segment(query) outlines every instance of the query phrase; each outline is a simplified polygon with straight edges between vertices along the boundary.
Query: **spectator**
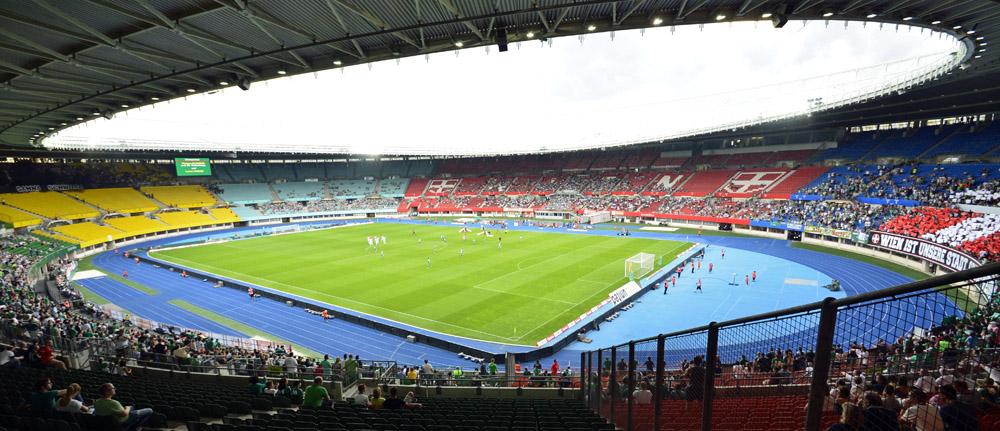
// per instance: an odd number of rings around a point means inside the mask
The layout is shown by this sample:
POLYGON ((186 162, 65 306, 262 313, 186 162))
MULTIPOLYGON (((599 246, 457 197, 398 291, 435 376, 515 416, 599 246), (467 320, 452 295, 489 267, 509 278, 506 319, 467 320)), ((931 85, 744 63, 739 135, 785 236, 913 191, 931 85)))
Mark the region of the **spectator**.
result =
POLYGON ((312 384, 305 389, 302 404, 302 408, 320 408, 325 404, 331 402, 331 398, 327 390, 323 385, 323 381, 322 377, 315 377, 312 384))
POLYGON ((41 346, 37 348, 37 354, 39 361, 43 366, 52 367, 63 370, 66 370, 66 364, 60 360, 54 358, 54 353, 52 347, 52 341, 50 338, 41 346))
POLYGON ((635 390, 632 395, 633 396, 633 400, 636 404, 641 405, 651 404, 653 396, 652 392, 649 389, 647 383, 642 382, 639 389, 635 390))
POLYGON ((264 382, 260 380, 260 378, 255 374, 250 377, 249 384, 249 392, 254 395, 258 395, 263 393, 266 386, 264 382))
POLYGON ((381 390, 377 387, 372 390, 372 394, 370 400, 370 409, 382 409, 383 405, 386 400, 382 397, 381 390))
POLYGON ((4 346, 0 346, 0 368, 17 368, 20 366, 19 359, 15 355, 14 351, 7 345, 2 345, 4 346))
POLYGON ((398 397, 397 391, 397 387, 389 387, 389 397, 385 399, 383 404, 383 408, 390 410, 395 410, 402 409, 406 407, 406 402, 398 397))
POLYGON ((899 431, 899 423, 897 417, 897 413, 883 406, 883 401, 877 392, 869 391, 864 394, 861 405, 864 410, 864 417, 862 431, 899 431))
POLYGON ((81 386, 76 383, 71 383, 57 401, 55 408, 56 411, 71 413, 90 413, 90 409, 83 405, 82 401, 75 398, 81 393, 81 386))
POLYGON ((903 411, 900 417, 900 421, 911 427, 916 431, 944 431, 944 424, 940 417, 938 408, 927 403, 928 399, 926 394, 920 388, 915 388, 910 391, 909 396, 903 405, 903 411))
POLYGON ((841 405, 841 417, 839 423, 833 425, 826 430, 828 431, 861 431, 864 419, 864 418, 862 409, 856 404, 848 402, 841 405))
POLYGON ((685 376, 688 381, 685 390, 686 398, 690 407, 691 401, 699 400, 703 399, 704 385, 706 374, 705 368, 702 364, 703 360, 700 355, 694 357, 691 365, 685 372, 685 376))
POLYGON ((37 382, 35 390, 31 395, 29 400, 31 412, 36 415, 45 416, 49 415, 55 407, 57 398, 65 395, 66 390, 52 390, 52 383, 50 378, 43 378, 37 382))
POLYGON ((948 431, 979 431, 979 420, 973 406, 959 400, 957 390, 951 385, 942 386, 940 391, 943 401, 939 411, 941 419, 944 424, 944 429, 948 431))
POLYGON ((139 429, 153 414, 153 410, 148 408, 143 409, 133 410, 131 406, 124 407, 117 401, 112 398, 116 393, 114 385, 110 383, 106 383, 101 386, 100 390, 101 398, 97 399, 94 404, 94 416, 109 416, 114 418, 120 425, 122 429, 130 431, 139 429))
POLYGON ((370 405, 369 399, 365 392, 366 388, 364 384, 358 384, 357 388, 357 392, 352 398, 353 404, 361 406, 369 407, 370 405))
POLYGON ((278 392, 277 388, 275 386, 273 381, 267 381, 265 388, 263 391, 263 394, 273 396, 277 394, 278 392))

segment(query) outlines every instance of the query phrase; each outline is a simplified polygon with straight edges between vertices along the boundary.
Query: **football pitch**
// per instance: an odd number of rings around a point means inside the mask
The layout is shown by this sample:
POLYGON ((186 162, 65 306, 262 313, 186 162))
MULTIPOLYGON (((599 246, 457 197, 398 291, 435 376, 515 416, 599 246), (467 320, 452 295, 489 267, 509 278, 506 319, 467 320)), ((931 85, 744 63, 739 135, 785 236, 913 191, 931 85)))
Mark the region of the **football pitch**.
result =
POLYGON ((478 228, 464 235, 457 225, 412 225, 381 223, 261 237, 154 252, 152 257, 441 333, 506 344, 533 345, 606 298, 609 293, 628 281, 624 276, 624 260, 640 252, 656 254, 655 264, 668 263, 691 244, 675 241, 520 231, 492 230, 493 237, 484 236, 478 228), (366 243, 369 235, 385 236, 387 242, 376 251, 366 243))

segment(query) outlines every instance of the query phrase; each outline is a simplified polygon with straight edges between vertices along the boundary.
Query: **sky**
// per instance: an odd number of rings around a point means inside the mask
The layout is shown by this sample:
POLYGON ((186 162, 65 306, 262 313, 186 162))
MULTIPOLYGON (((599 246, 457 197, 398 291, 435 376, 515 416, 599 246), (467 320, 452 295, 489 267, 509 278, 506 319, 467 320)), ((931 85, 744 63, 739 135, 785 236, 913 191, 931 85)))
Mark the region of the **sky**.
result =
POLYGON ((85 147, 133 145, 161 149, 213 149, 231 151, 350 152, 360 154, 506 154, 609 146, 682 136, 729 125, 805 112, 813 99, 821 98, 823 105, 875 89, 946 60, 958 47, 954 39, 914 27, 858 23, 790 21, 783 29, 773 29, 769 22, 722 23, 599 33, 512 44, 506 53, 479 47, 255 82, 249 92, 233 87, 209 94, 194 95, 120 113, 110 120, 96 119, 46 139, 44 146, 59 146, 60 142, 86 142, 85 147))

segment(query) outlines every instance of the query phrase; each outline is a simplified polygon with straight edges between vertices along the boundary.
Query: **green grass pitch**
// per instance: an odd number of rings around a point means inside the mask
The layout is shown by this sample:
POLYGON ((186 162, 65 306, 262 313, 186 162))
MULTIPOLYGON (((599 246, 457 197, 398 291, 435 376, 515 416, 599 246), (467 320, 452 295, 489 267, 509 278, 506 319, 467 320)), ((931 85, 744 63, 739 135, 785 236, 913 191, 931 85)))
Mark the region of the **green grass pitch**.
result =
POLYGON ((660 240, 520 231, 494 231, 494 237, 488 239, 474 230, 464 239, 459 226, 386 224, 371 224, 264 237, 155 252, 152 256, 187 266, 442 333, 507 344, 533 345, 606 298, 608 293, 625 283, 624 260, 640 252, 652 253, 668 264, 690 244, 660 240), (367 235, 385 235, 384 257, 368 247, 367 235))

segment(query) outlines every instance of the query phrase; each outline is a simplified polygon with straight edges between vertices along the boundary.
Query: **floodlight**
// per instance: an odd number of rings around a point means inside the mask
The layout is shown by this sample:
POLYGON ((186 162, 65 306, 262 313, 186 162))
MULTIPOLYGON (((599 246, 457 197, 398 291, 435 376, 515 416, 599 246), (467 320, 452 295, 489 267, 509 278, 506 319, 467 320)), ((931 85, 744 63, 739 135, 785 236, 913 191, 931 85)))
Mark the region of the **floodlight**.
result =
POLYGON ((726 19, 727 17, 728 16, 722 13, 720 13, 715 16, 715 20, 717 21, 721 21, 726 19))
POLYGON ((78 121, 82 121, 83 119, 83 117, 76 117, 77 122, 78 121))
POLYGON ((878 16, 876 13, 870 13, 866 15, 866 18, 870 19, 874 18, 878 16))
POLYGON ((460 48, 464 46, 464 43, 460 41, 458 41, 454 43, 454 46, 460 48))
POLYGON ((772 17, 772 13, 768 12, 763 12, 761 16, 762 19, 768 19, 772 17))
POLYGON ((159 101, 160 99, 160 98, 156 96, 152 96, 150 99, 153 101, 159 101))
POLYGON ((952 27, 955 31, 956 30, 961 29, 963 27, 960 25, 956 25, 952 27))
POLYGON ((336 66, 341 66, 343 64, 341 60, 337 59, 339 60, 334 60, 333 64, 336 66))
POLYGON ((589 31, 595 31, 597 27, 595 25, 591 24, 587 27, 588 32, 589 31))
POLYGON ((535 36, 534 32, 530 31, 526 33, 526 37, 529 38, 533 38, 535 36))
POLYGON ((189 93, 194 93, 197 91, 193 88, 188 88, 186 91, 189 93))
POLYGON ((131 107, 127 104, 121 104, 120 106, 123 108, 128 108, 131 107))
POLYGON ((912 16, 907 16, 903 18, 903 21, 910 21, 914 19, 914 17, 912 16))
POLYGON ((942 21, 940 20, 935 20, 930 23, 933 25, 938 25, 942 23, 942 21))
POLYGON ((653 25, 660 25, 663 23, 663 19, 659 17, 656 17, 652 22, 653 25))
POLYGON ((831 11, 827 11, 822 14, 823 17, 827 18, 832 16, 835 14, 831 11))
POLYGON ((221 86, 226 86, 230 85, 228 81, 220 81, 219 84, 221 86))

